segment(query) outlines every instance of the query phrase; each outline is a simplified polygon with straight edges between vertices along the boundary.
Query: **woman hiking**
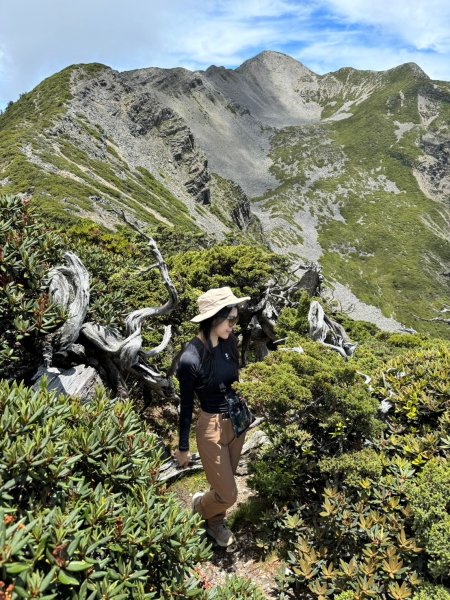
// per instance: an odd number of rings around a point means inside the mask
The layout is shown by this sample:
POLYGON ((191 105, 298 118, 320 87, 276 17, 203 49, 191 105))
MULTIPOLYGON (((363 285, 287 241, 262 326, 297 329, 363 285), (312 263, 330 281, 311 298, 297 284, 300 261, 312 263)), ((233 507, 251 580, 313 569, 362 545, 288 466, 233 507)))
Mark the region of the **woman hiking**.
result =
POLYGON ((230 416, 227 394, 239 376, 237 340, 232 331, 238 320, 238 306, 251 298, 247 297, 237 298, 229 287, 209 289, 197 299, 199 312, 191 321, 199 324, 198 334, 187 346, 181 355, 177 371, 180 387, 179 444, 174 456, 180 467, 186 467, 190 461, 189 438, 195 394, 199 400, 201 409, 196 427, 197 447, 210 488, 206 493, 196 492, 192 500, 193 511, 199 513, 206 522, 206 531, 221 547, 228 547, 236 541, 225 522, 226 512, 237 500, 238 491, 234 477, 245 439, 245 433, 237 437, 234 432, 230 416))

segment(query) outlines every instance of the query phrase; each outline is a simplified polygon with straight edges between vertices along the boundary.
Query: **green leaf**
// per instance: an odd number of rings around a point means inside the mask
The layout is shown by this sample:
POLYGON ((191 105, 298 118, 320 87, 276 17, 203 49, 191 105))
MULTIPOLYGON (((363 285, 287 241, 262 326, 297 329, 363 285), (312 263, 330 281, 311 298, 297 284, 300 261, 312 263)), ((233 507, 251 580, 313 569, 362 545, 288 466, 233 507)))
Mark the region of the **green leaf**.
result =
POLYGON ((22 598, 29 598, 29 594, 27 590, 26 591, 23 587, 16 585, 15 584, 14 591, 15 593, 22 598))
POLYGON ((54 576, 57 569, 55 565, 47 574, 40 584, 40 592, 46 591, 45 590, 51 582, 54 576))
POLYGON ((21 573, 31 567, 31 565, 27 563, 13 563, 4 565, 5 566, 8 573, 14 574, 21 573))
POLYGON ((89 563, 85 561, 70 561, 65 567, 66 570, 73 572, 82 571, 92 567, 92 563, 89 563))
POLYGON ((58 579, 62 584, 67 585, 79 585, 79 581, 75 578, 68 575, 65 571, 61 569, 58 575, 58 579))

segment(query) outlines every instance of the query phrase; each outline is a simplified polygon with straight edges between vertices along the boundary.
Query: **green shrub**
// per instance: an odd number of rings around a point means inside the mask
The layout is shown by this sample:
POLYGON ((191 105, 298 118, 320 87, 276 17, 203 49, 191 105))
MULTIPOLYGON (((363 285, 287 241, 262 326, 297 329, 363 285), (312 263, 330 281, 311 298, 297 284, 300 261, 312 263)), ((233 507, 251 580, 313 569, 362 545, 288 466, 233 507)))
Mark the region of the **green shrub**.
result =
POLYGON ((450 517, 448 513, 448 503, 450 495, 450 463, 444 459, 429 461, 414 481, 410 482, 408 489, 408 495, 413 515, 413 526, 419 542, 423 545, 429 557, 429 571, 435 579, 441 576, 447 577, 450 569, 450 517))
POLYGON ((120 233, 113 234, 105 233, 99 226, 81 226, 69 229, 64 239, 72 251, 76 253, 90 274, 90 303, 86 320, 95 322, 104 326, 123 327, 125 318, 130 312, 148 306, 161 304, 161 299, 168 295, 162 284, 160 273, 155 269, 145 271, 145 267, 153 260, 145 244, 133 237, 129 239, 120 233))
POLYGON ((342 481, 346 486, 357 487, 361 481, 368 478, 375 481, 381 477, 384 463, 382 455, 371 448, 366 448, 362 450, 350 453, 346 453, 340 456, 323 459, 319 463, 319 467, 322 473, 334 481, 342 481))
POLYGON ((298 500, 304 497, 308 491, 306 483, 311 478, 315 468, 314 455, 316 451, 311 434, 301 429, 296 424, 292 423, 282 429, 276 428, 268 430, 271 437, 271 445, 264 452, 262 459, 252 464, 250 469, 251 475, 248 484, 267 500, 274 502, 283 502, 296 496, 296 491, 298 500), (266 466, 270 464, 270 470, 266 466))
MULTIPOLYGON (((431 522, 427 539, 421 538, 409 490, 414 489, 415 477, 431 458, 447 453, 450 446, 450 418, 443 395, 432 416, 437 426, 432 432, 427 418, 408 428, 393 410, 382 416, 378 409, 380 399, 379 382, 393 373, 404 371, 412 381, 425 377, 426 387, 444 395, 448 344, 427 341, 416 349, 391 345, 385 340, 373 338, 361 343, 364 363, 377 367, 374 390, 356 372, 359 356, 344 364, 338 355, 298 335, 289 335, 286 346, 302 346, 304 354, 285 351, 274 352, 265 361, 245 368, 237 387, 259 414, 267 416, 264 427, 272 444, 250 466, 251 474, 250 485, 256 489, 266 504, 260 529, 268 532, 267 516, 272 506, 272 536, 264 545, 283 552, 289 572, 280 583, 280 597, 320 598, 337 597, 342 593, 355 600, 366 598, 410 598, 420 584, 420 578, 448 574, 448 518, 431 522), (434 563, 429 559, 427 571, 426 554, 434 551, 434 563), (383 364, 383 354, 391 360, 383 364), (427 374, 423 375, 424 357, 427 374)), ((396 394, 402 392, 401 380, 394 378, 396 394)), ((430 475, 423 471, 424 495, 430 475)), ((420 497, 416 506, 426 508, 426 502, 420 497)))
POLYGON ((378 405, 353 366, 343 362, 340 355, 304 338, 291 338, 287 342, 288 347, 300 345, 306 350, 303 354, 281 350, 273 353, 262 363, 252 364, 243 372, 240 383, 235 386, 249 402, 256 412, 266 417, 266 430, 272 443, 261 463, 252 465, 253 472, 252 485, 269 500, 273 497, 278 499, 300 497, 305 493, 307 480, 318 475, 318 461, 342 452, 360 449, 364 439, 373 437, 383 428, 376 416, 378 405), (271 465, 271 473, 265 473, 265 464, 269 460, 271 465))
POLYGON ((379 398, 388 401, 394 405, 396 420, 405 427, 408 431, 415 432, 418 427, 423 427, 432 432, 436 428, 442 415, 450 409, 450 345, 437 342, 431 347, 408 351, 388 362, 380 371, 374 381, 375 391, 379 398))
POLYGON ((297 300, 298 304, 295 308, 286 308, 282 310, 277 321, 276 326, 277 334, 279 338, 285 337, 294 332, 306 336, 309 331, 308 315, 312 299, 308 295, 306 291, 302 290, 299 295, 297 300))
POLYGON ((50 268, 60 257, 61 246, 59 238, 37 219, 29 200, 25 196, 4 196, 0 197, 0 287, 2 291, 0 298, 0 377, 22 376, 29 372, 34 372, 42 352, 40 345, 44 335, 52 331, 63 322, 63 315, 59 307, 52 304, 48 297, 46 276, 50 268))
POLYGON ((352 591, 346 591, 341 593, 335 597, 335 600, 354 600, 355 596, 354 592, 352 591))
POLYGON ((402 477, 412 477, 415 471, 408 471, 402 463, 393 461, 382 478, 375 480, 367 478, 360 481, 358 488, 348 489, 336 486, 324 488, 321 502, 308 502, 303 499, 303 504, 286 513, 283 524, 284 536, 287 540, 287 563, 291 573, 285 585, 296 591, 299 597, 334 597, 342 592, 355 594, 351 598, 360 599, 374 597, 408 598, 419 581, 418 575, 421 564, 421 549, 414 538, 408 535, 407 507, 403 490, 402 477))
POLYGON ((260 588, 250 581, 250 580, 233 575, 226 578, 224 583, 209 591, 208 596, 208 600, 264 600, 266 597, 260 589, 260 588))
POLYGON ((73 225, 64 232, 67 236, 66 239, 71 247, 76 244, 82 247, 88 245, 104 248, 109 251, 114 255, 136 258, 139 256, 138 244, 135 235, 123 227, 119 227, 118 232, 112 232, 103 226, 85 219, 79 219, 75 225, 73 225))
MULTIPOLYGON (((286 260, 280 256, 257 247, 243 246, 222 246, 218 245, 201 251, 192 251, 176 255, 168 262, 172 271, 184 278, 189 285, 199 290, 204 291, 212 287, 231 286, 242 294, 251 296, 254 300, 259 301, 270 278, 286 266, 286 260)), ((186 319, 190 315, 185 315, 186 319)))
POLYGON ((170 227, 161 224, 151 230, 150 234, 157 244, 160 251, 165 258, 178 254, 182 254, 189 251, 198 251, 212 246, 215 242, 214 238, 202 232, 193 232, 185 230, 179 230, 182 228, 176 227, 170 227))
POLYGON ((412 598, 412 600, 450 600, 450 589, 447 588, 440 585, 426 584, 422 584, 412 598))
POLYGON ((338 313, 332 316, 336 321, 340 323, 344 328, 349 337, 360 342, 368 340, 378 333, 378 327, 372 323, 364 321, 356 321, 343 313, 338 313))
POLYGON ((201 596, 203 592, 193 569, 195 564, 209 555, 206 542, 199 537, 199 518, 180 508, 174 496, 166 493, 157 480, 161 454, 155 437, 144 429, 130 402, 115 402, 99 392, 92 404, 86 405, 48 392, 44 386, 35 392, 23 386, 2 381, 0 385, 0 494, 2 510, 0 525, 0 578, 6 586, 13 585, 17 597, 64 598, 164 598, 201 596))
POLYGON ((388 337, 388 343, 396 346, 408 348, 415 348, 421 346, 426 338, 423 336, 407 334, 393 334, 388 337))

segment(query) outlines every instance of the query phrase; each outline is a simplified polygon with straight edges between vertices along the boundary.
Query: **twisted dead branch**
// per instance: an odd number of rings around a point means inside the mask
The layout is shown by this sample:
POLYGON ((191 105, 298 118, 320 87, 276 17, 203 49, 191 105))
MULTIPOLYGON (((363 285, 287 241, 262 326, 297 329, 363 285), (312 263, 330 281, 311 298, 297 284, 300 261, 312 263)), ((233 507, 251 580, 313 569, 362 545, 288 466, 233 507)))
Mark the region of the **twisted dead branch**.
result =
POLYGON ((99 370, 106 374, 109 385, 118 396, 128 396, 128 388, 126 384, 127 375, 131 373, 151 390, 164 397, 175 396, 172 381, 149 364, 146 359, 156 356, 166 348, 171 338, 171 325, 165 327, 161 343, 149 350, 142 350, 142 327, 145 320, 167 314, 174 309, 178 302, 178 295, 169 274, 167 266, 154 240, 121 213, 122 218, 146 241, 154 262, 150 267, 159 269, 168 295, 167 301, 161 306, 145 308, 131 312, 126 318, 124 324, 125 337, 117 329, 90 322, 84 322, 89 306, 89 274, 80 260, 75 254, 68 252, 64 255, 66 264, 55 268, 49 274, 49 290, 53 302, 63 307, 68 317, 64 324, 48 341, 43 366, 38 372, 38 378, 48 374, 54 360, 60 363, 73 362, 75 357, 83 359, 92 355, 94 350, 95 358, 91 360, 99 370))

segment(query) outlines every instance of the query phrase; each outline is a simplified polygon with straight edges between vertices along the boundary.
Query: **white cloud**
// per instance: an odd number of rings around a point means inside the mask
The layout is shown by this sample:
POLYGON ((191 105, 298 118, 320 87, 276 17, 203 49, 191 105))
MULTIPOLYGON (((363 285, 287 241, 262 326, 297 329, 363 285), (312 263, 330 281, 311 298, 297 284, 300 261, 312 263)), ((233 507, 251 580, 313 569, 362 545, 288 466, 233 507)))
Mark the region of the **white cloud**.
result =
POLYGON ((43 78, 70 64, 82 62, 102 62, 120 70, 150 66, 172 67, 183 66, 206 67, 213 63, 236 66, 259 50, 280 46, 293 37, 286 35, 293 23, 306 22, 312 10, 308 4, 301 5, 293 0, 214 0, 206 3, 199 0, 165 0, 161 2, 154 0, 80 0, 76 2, 47 0, 31 3, 26 0, 16 0, 3 7, 0 25, 0 39, 10 60, 8 72, 9 86, 0 87, 0 102, 31 88, 43 78))
POLYGON ((245 2, 238 0, 216 0, 203 5, 191 21, 189 28, 176 33, 177 42, 174 46, 174 52, 195 63, 199 68, 215 64, 230 66, 237 66, 252 55, 248 52, 256 48, 255 53, 260 49, 278 49, 285 44, 298 39, 300 25, 306 30, 309 25, 308 19, 311 15, 314 6, 307 3, 300 5, 295 1, 271 0, 249 0, 245 2))
POLYGON ((311 69, 320 72, 327 72, 343 66, 380 70, 408 61, 417 62, 433 78, 450 79, 450 2, 441 0, 290 0, 164 0, 76 0, 41 0, 34 2, 15 0, 2 6, 0 26, 0 107, 23 92, 29 90, 46 77, 70 64, 85 62, 101 62, 119 70, 152 66, 202 69, 212 64, 234 67, 264 49, 278 50, 294 56, 311 69))
POLYGON ((450 4, 441 0, 430 0, 426 2, 419 0, 379 0, 375 3, 370 0, 323 0, 322 8, 329 11, 329 22, 334 22, 336 26, 327 28, 318 39, 313 40, 293 55, 314 71, 323 74, 347 65, 358 69, 385 70, 407 62, 415 62, 433 79, 450 80, 450 4))
POLYGON ((311 10, 309 3, 300 4, 294 1, 280 0, 246 0, 246 3, 241 0, 216 0, 204 5, 203 9, 211 15, 224 15, 234 20, 239 20, 258 17, 261 18, 278 18, 284 15, 309 15, 311 10))
POLYGON ((326 0, 326 5, 337 15, 349 23, 372 26, 378 28, 384 34, 396 36, 406 43, 419 50, 433 50, 439 53, 450 52, 450 3, 446 0, 375 0, 326 0))

